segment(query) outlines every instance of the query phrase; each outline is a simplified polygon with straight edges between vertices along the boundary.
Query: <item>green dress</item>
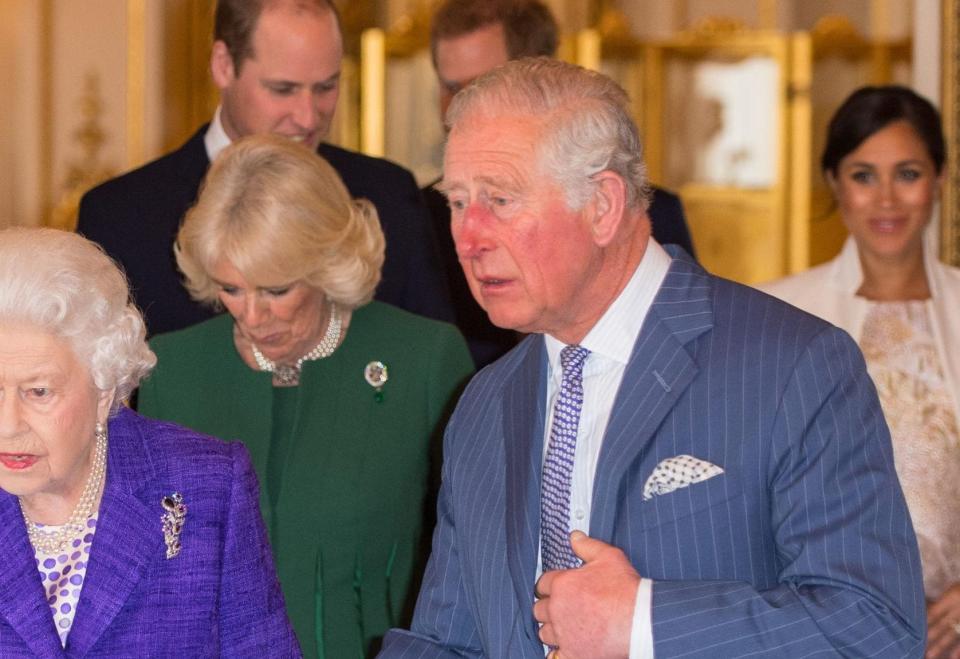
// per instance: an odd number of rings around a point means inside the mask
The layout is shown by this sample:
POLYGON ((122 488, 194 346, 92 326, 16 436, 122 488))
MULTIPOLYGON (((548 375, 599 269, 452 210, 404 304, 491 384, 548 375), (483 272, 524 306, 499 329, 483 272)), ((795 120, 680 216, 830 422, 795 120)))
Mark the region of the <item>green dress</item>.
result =
POLYGON ((423 562, 423 514, 430 473, 430 454, 453 400, 473 369, 465 343, 455 328, 374 301, 354 312, 344 342, 329 358, 305 363, 298 388, 274 389, 271 374, 252 370, 241 360, 234 347, 231 316, 223 315, 190 328, 156 337, 150 343, 158 358, 157 368, 139 389, 139 412, 151 417, 171 421, 227 440, 238 439, 247 444, 261 483, 260 505, 267 525, 289 614, 305 655, 335 659, 369 656, 387 629, 407 622, 423 562), (365 379, 365 366, 378 361, 387 366, 388 379, 379 392, 365 379))

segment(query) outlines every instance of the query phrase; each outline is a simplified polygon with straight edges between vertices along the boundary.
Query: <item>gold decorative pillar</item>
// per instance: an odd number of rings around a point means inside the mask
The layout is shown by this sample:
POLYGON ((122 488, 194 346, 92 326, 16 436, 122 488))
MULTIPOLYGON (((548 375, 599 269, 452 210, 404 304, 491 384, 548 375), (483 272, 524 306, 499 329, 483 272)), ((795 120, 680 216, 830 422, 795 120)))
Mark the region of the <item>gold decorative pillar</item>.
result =
POLYGON ((941 211, 941 257, 945 262, 960 266, 960 161, 958 157, 960 150, 960 0, 942 0, 943 29, 942 36, 942 110, 948 157, 945 174, 941 211))
MULTIPOLYGON (((40 90, 40 108, 43 125, 50 126, 53 121, 53 67, 52 63, 53 43, 53 13, 52 0, 42 0, 40 6, 40 35, 41 45, 39 50, 40 90)), ((53 169, 53 142, 50 130, 40 130, 40 152, 39 156, 40 168, 40 187, 41 211, 42 221, 46 221, 50 212, 53 193, 52 173, 53 169)))
POLYGON ((811 93, 813 69, 812 39, 809 33, 794 33, 790 38, 790 69, 788 93, 788 138, 789 144, 788 272, 793 273, 801 272, 811 265, 811 234, 812 144, 811 128, 813 121, 813 114, 811 93))
POLYGON ((360 75, 361 87, 361 112, 360 149, 365 154, 382 158, 385 151, 386 96, 386 36, 384 30, 377 28, 371 28, 363 31, 361 38, 361 71, 360 75))

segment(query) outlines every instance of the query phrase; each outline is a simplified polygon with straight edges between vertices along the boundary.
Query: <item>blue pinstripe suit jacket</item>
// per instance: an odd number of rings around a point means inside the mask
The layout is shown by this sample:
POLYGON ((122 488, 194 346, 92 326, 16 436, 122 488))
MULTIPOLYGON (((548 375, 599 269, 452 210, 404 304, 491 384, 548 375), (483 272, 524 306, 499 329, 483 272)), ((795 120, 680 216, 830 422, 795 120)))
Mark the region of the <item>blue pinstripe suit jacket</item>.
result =
MULTIPOLYGON (((651 617, 657 657, 820 656, 921 657, 925 634, 924 600, 916 541, 895 473, 888 431, 858 347, 844 332, 759 292, 707 274, 682 253, 673 250, 674 260, 640 333, 615 402, 598 462, 590 525, 591 535, 622 548, 640 574, 654 579, 651 617), (660 460, 686 453, 723 467, 723 475, 644 501, 642 486, 660 460)), ((444 475, 432 552, 411 631, 390 632, 382 657, 543 657, 532 609, 539 534, 539 489, 545 417, 546 359, 542 336, 533 336, 473 379, 446 430, 444 475)))

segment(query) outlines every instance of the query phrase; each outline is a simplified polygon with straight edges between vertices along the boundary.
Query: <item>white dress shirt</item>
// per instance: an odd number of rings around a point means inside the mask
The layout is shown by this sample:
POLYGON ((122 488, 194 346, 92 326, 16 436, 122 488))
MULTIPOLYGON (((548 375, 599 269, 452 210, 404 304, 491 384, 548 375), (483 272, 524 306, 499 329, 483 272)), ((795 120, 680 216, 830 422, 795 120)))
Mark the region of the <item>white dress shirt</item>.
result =
POLYGON ((222 150, 231 144, 231 140, 224 130, 221 119, 221 106, 218 106, 206 132, 204 137, 204 141, 206 152, 210 161, 213 162, 222 150))
MULTIPOLYGON (((583 368, 583 404, 578 428, 571 487, 570 512, 570 528, 589 534, 592 497, 596 469, 606 428, 609 421, 614 401, 635 343, 653 300, 670 268, 671 258, 661 246, 651 238, 641 261, 626 286, 579 345, 591 351, 583 368)), ((637 594, 630 645, 630 659, 653 658, 651 615, 652 581, 643 577, 637 594)), ((546 408, 549 412, 543 445, 545 458, 552 421, 554 404, 560 388, 562 373, 559 354, 566 345, 553 337, 544 335, 549 364, 546 408)), ((542 568, 538 565, 538 578, 542 568)))

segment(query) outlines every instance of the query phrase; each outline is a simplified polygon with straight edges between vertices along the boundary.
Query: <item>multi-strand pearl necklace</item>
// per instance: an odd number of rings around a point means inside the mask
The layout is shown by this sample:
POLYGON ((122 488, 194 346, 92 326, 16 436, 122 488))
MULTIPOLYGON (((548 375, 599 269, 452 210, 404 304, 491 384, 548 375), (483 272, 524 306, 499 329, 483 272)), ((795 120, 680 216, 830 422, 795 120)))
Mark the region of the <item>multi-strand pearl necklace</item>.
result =
POLYGON ((30 520, 23 508, 22 500, 20 500, 21 512, 25 520, 28 536, 33 547, 45 554, 52 554, 62 551, 71 540, 81 535, 87 527, 87 521, 91 516, 96 505, 105 480, 107 447, 107 433, 105 427, 98 422, 95 433, 96 441, 93 462, 90 473, 79 500, 67 522, 59 526, 40 525, 30 520))
POLYGON ((298 384, 303 363, 324 358, 333 353, 339 343, 342 327, 342 322, 337 305, 331 303, 330 317, 324 336, 316 346, 298 359, 293 365, 283 364, 278 364, 264 356, 255 345, 251 343, 253 356, 260 370, 274 373, 276 381, 281 385, 288 386, 298 384))

